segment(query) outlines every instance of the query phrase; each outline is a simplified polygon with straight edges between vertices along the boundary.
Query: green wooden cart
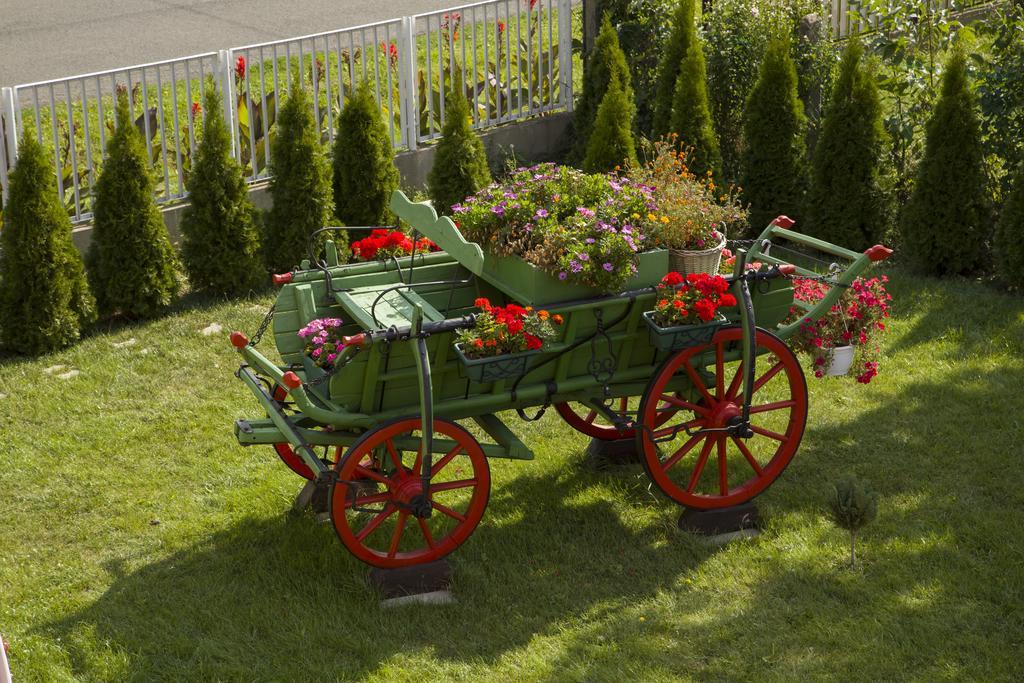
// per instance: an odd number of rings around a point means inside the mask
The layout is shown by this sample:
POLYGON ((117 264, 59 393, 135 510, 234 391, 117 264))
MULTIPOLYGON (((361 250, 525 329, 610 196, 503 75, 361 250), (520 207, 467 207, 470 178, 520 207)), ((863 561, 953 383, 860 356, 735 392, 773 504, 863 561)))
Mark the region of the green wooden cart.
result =
POLYGON ((722 324, 695 335, 684 329, 661 333, 642 315, 653 308, 655 285, 669 268, 666 251, 642 253, 637 274, 622 293, 605 294, 559 282, 520 259, 487 257, 478 245, 466 242, 451 221, 396 191, 390 206, 401 220, 439 245, 442 251, 371 263, 341 264, 330 240, 323 261, 306 261, 290 273, 274 277, 281 289, 270 315, 252 341, 236 331, 231 340, 245 360, 236 373, 261 404, 266 417, 236 421, 235 432, 241 445, 270 444, 293 471, 314 482, 342 543, 362 561, 385 568, 435 561, 467 540, 482 517, 491 488, 487 458, 533 459, 533 453, 498 415, 514 409, 522 419, 535 420, 550 406, 573 428, 598 440, 632 439, 653 482, 674 502, 697 509, 734 506, 758 495, 780 475, 799 447, 807 414, 806 384, 800 365, 785 341, 798 324, 785 324, 795 303, 788 275, 822 276, 771 254, 772 246, 784 243, 833 256, 846 264, 825 276, 832 286, 826 298, 805 313, 816 320, 871 262, 887 257, 889 250, 879 246, 860 254, 793 232, 789 220, 781 216, 739 255, 730 288, 739 302, 722 324), (454 333, 474 323, 477 297, 544 308, 565 318, 557 340, 530 356, 466 363, 453 346, 454 333), (312 320, 329 317, 345 320, 346 345, 330 373, 311 363, 296 332, 312 320), (279 362, 263 354, 256 346, 271 322, 279 362), (758 270, 744 267, 753 260, 764 264, 758 270))

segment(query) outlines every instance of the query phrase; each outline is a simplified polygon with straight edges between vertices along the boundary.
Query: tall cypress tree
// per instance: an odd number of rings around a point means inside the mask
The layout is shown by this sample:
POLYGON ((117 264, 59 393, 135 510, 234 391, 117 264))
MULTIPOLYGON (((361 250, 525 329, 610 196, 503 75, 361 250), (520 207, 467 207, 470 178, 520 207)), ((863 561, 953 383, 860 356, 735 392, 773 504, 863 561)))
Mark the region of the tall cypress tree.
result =
POLYGON ((1005 202, 997 229, 995 244, 995 251, 1000 272, 1005 280, 1019 288, 1024 289, 1024 161, 1016 167, 1012 185, 1005 202))
MULTIPOLYGON (((491 182, 491 176, 482 142, 472 129, 468 102, 461 87, 455 86, 446 97, 446 117, 441 140, 438 145, 428 180, 430 194, 435 210, 440 214, 448 214, 452 206, 491 182)), ((455 80, 461 84, 461 77, 455 80)))
POLYGON ((750 205, 750 225, 756 233, 781 213, 797 219, 801 217, 807 181, 805 165, 806 149, 804 137, 807 122, 797 92, 797 77, 788 42, 784 37, 771 40, 760 67, 758 79, 747 100, 744 115, 745 146, 742 157, 741 182, 744 198, 750 205))
POLYGON ((10 176, 9 200, 5 209, 3 229, 0 233, 0 343, 5 349, 19 353, 36 354, 63 348, 77 341, 82 331, 96 319, 95 301, 87 285, 84 266, 79 253, 72 243, 70 218, 58 198, 54 169, 35 137, 26 130, 20 143, 18 161, 10 176))
POLYGON ((938 275, 971 273, 980 266, 991 214, 986 197, 986 180, 977 107, 968 82, 966 58, 960 47, 953 51, 942 77, 941 93, 926 127, 926 141, 924 155, 918 169, 914 189, 904 211, 901 223, 903 241, 911 262, 922 272, 938 275))
POLYGON ((886 135, 882 121, 882 109, 874 75, 863 63, 863 49, 858 39, 848 41, 832 93, 814 156, 810 200, 808 204, 808 232, 818 237, 860 252, 878 241, 888 223, 884 195, 879 182, 886 135))
POLYGON ((154 316, 168 307, 178 291, 174 254, 163 218, 154 200, 154 179, 143 136, 134 124, 126 93, 119 93, 117 104, 117 129, 108 141, 105 161, 96 184, 92 241, 86 258, 90 283, 101 315, 119 314, 135 318, 154 316))
POLYGON ((248 189, 240 166, 231 154, 229 133, 223 117, 221 96, 211 83, 206 88, 204 99, 205 114, 203 135, 188 183, 191 204, 185 211, 181 225, 182 236, 181 255, 191 285, 195 290, 223 294, 242 294, 259 287, 267 280, 259 254, 258 215, 248 196, 248 189))
POLYGON ((583 92, 575 108, 574 127, 576 140, 575 157, 579 160, 585 156, 591 134, 599 108, 613 78, 618 78, 620 85, 630 102, 634 101, 630 72, 616 32, 611 23, 609 16, 605 14, 592 52, 587 61, 583 78, 583 92))
MULTIPOLYGON (((394 163, 394 155, 388 131, 382 118, 369 81, 362 81, 339 116, 333 150, 333 195, 337 215, 344 225, 361 226, 378 226, 388 222, 389 212, 388 206, 392 194, 399 184, 399 173, 394 163)), ((349 235, 350 240, 365 237, 354 232, 349 235)))
POLYGON ((613 77, 599 107, 594 127, 583 163, 583 169, 591 173, 608 172, 619 166, 631 167, 638 165, 632 131, 632 125, 635 112, 635 104, 620 83, 618 77, 613 77))
POLYGON ((274 203, 267 217, 263 244, 265 265, 272 272, 288 271, 307 257, 309 236, 316 230, 330 224, 333 212, 333 203, 331 195, 331 167, 320 141, 320 136, 313 118, 309 96, 299 79, 295 78, 288 99, 282 107, 277 123, 277 135, 271 145, 271 173, 270 192, 274 203))
POLYGON ((718 181, 722 176, 722 160, 717 136, 714 131, 707 89, 707 75, 704 55, 700 39, 695 35, 688 48, 677 79, 670 130, 678 135, 682 144, 693 149, 689 157, 690 170, 703 179, 709 172, 718 181))
POLYGON ((691 44, 696 37, 695 21, 696 7, 695 0, 679 0, 673 20, 672 29, 659 65, 656 87, 652 132, 653 136, 660 137, 668 133, 671 125, 674 98, 676 93, 676 86, 681 67, 691 44))

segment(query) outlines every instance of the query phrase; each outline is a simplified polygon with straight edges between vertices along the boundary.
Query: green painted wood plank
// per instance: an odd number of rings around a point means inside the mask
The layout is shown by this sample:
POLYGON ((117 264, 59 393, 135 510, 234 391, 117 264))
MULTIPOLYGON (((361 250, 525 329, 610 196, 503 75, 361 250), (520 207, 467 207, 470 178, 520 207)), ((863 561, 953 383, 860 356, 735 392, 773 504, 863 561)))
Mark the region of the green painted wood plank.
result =
POLYGON ((390 208, 402 220, 414 229, 430 239, 461 264, 476 275, 483 273, 484 255, 480 246, 466 240, 447 216, 438 217, 433 207, 428 202, 414 203, 399 189, 393 193, 390 203, 390 208))

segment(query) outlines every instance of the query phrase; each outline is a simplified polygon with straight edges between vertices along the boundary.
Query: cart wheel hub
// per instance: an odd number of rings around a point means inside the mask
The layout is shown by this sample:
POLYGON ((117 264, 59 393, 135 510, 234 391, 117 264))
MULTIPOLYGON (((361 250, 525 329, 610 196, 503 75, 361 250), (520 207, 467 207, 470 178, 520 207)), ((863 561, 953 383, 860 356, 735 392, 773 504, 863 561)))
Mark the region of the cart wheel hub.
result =
POLYGON ((412 506, 413 500, 422 495, 423 490, 422 481, 419 477, 411 476, 401 481, 394 491, 393 497, 396 502, 406 506, 412 506))
POLYGON ((710 417, 708 427, 720 428, 728 426, 732 419, 742 415, 742 409, 734 403, 730 401, 723 401, 713 408, 710 417))

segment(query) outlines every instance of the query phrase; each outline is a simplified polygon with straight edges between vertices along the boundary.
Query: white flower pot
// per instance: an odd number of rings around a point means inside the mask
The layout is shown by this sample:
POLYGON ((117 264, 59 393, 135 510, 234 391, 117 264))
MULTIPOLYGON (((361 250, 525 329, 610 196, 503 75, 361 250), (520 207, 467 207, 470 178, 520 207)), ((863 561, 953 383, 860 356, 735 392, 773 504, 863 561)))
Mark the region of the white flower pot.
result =
POLYGON ((855 351, 853 346, 847 345, 832 349, 830 361, 826 369, 826 376, 840 376, 848 374, 853 362, 855 351))

